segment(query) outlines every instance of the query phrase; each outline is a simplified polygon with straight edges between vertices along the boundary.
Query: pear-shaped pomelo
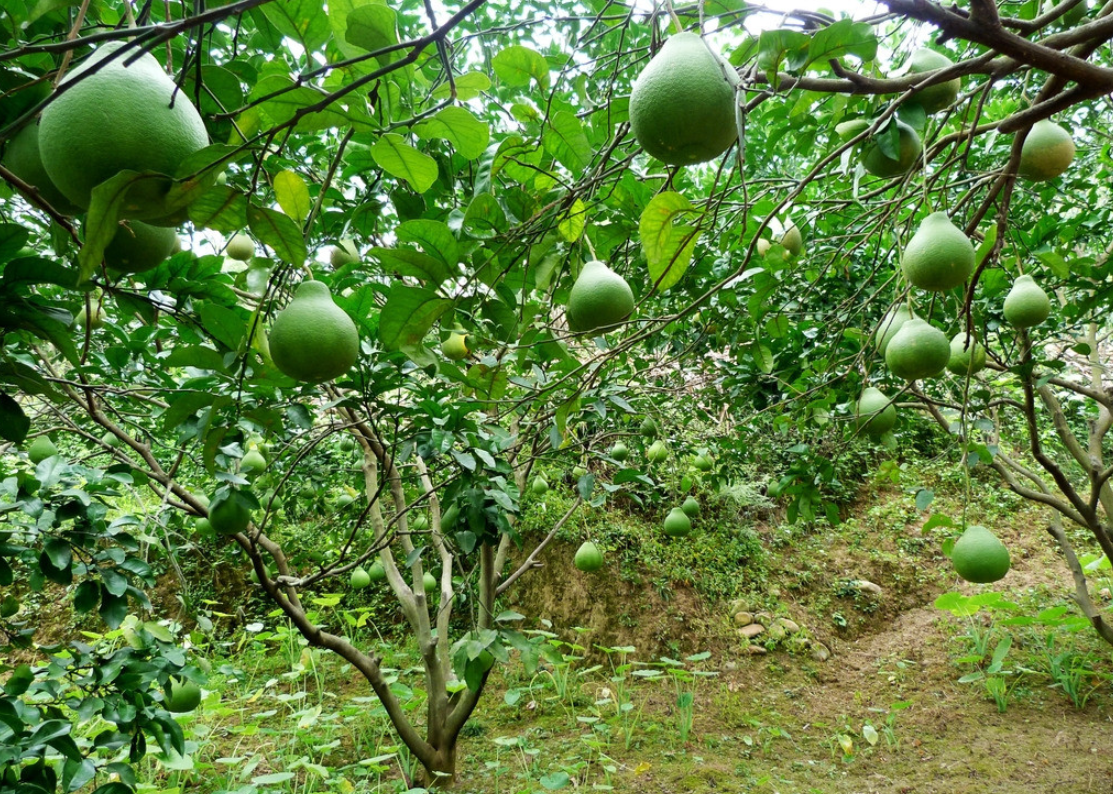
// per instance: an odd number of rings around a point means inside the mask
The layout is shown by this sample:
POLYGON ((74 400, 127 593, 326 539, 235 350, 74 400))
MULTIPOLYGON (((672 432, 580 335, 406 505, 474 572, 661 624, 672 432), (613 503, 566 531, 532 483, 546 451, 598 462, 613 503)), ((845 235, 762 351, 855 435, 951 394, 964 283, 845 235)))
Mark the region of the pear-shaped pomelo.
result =
POLYGON ((617 441, 612 447, 609 454, 615 460, 621 462, 625 461, 628 458, 629 452, 628 448, 625 443, 621 441, 617 441))
POLYGON ((241 500, 235 491, 228 490, 212 499, 209 506, 208 520, 213 530, 222 535, 228 535, 246 531, 250 523, 251 517, 251 512, 247 505, 241 500))
POLYGON ((304 281, 298 287, 291 302, 275 318, 268 339, 271 356, 278 369, 295 380, 311 383, 319 383, 332 380, 345 374, 357 360, 359 349, 359 338, 355 324, 333 300, 327 286, 320 281, 304 281))
POLYGON ((114 236, 104 250, 104 262, 109 269, 122 273, 132 273, 150 270, 156 267, 181 248, 176 230, 170 227, 155 226, 137 221, 130 221, 119 226, 114 236))
POLYGON ((886 364, 895 376, 907 380, 917 380, 935 376, 943 372, 950 358, 950 343, 944 333, 918 317, 907 321, 889 343, 885 356, 886 364))
POLYGON ((44 435, 36 438, 28 448, 27 453, 28 457, 33 464, 37 464, 48 458, 58 454, 57 448, 49 436, 44 435))
POLYGON ((423 588, 427 594, 437 590, 437 580, 430 572, 426 571, 423 575, 423 588))
POLYGON ((371 584, 371 577, 367 570, 362 567, 356 567, 351 573, 349 582, 351 589, 363 589, 367 587, 371 584))
MULTIPOLYGON (((132 63, 126 63, 141 50, 118 41, 101 45, 92 56, 68 74, 56 99, 42 110, 38 140, 44 167, 61 192, 79 207, 89 208, 93 188, 124 170, 157 172, 172 177, 184 160, 207 145, 208 138, 204 123, 189 99, 170 78, 151 54, 142 54, 132 63)), ((121 218, 154 219, 168 215, 162 200, 170 187, 169 180, 147 180, 133 187, 120 209, 121 218)))
POLYGON ((686 165, 711 160, 725 152, 737 139, 735 88, 738 82, 737 71, 711 49, 696 33, 682 32, 669 38, 633 83, 629 105, 630 124, 635 138, 648 154, 670 165, 686 165))
POLYGON ((242 458, 240 462, 240 473, 250 477, 257 475, 265 471, 267 464, 266 457, 257 449, 250 449, 242 458))
POLYGON ((864 432, 873 437, 878 437, 893 429, 897 419, 897 413, 896 408, 885 394, 875 387, 867 387, 862 393, 855 406, 855 416, 857 429, 864 432))
POLYGON ((875 342, 881 355, 885 354, 888 344, 907 320, 911 319, 916 316, 906 304, 901 304, 890 309, 880 323, 875 335, 875 342))
POLYGON ((577 569, 584 572, 594 572, 600 570, 604 565, 602 553, 594 543, 590 541, 585 541, 579 548, 575 554, 574 559, 574 564, 577 569))
POLYGON ((688 535, 691 531, 692 527, 690 518, 683 511, 680 507, 674 507, 664 521, 664 530, 666 534, 672 537, 682 537, 688 535))
POLYGON ((226 247, 225 252, 226 256, 232 259, 245 262, 251 260, 255 253, 255 246, 253 241, 249 235, 242 232, 238 232, 231 237, 226 247))
POLYGON ((1003 311, 1005 319, 1016 328, 1028 328, 1038 325, 1046 320, 1050 314, 1051 304, 1048 295, 1029 275, 1022 275, 1017 278, 1005 299, 1003 311))
POLYGON ((790 222, 781 237, 779 243, 792 258, 800 257, 804 250, 804 245, 802 232, 795 224, 790 222))
MULTIPOLYGON (((956 101, 961 87, 961 78, 956 78, 926 87, 913 94, 913 101, 918 103, 926 113, 933 114, 950 106, 956 101)), ((910 60, 909 73, 916 74, 930 72, 955 65, 952 60, 939 52, 925 48, 919 48, 913 54, 910 60)))
POLYGON ((1010 556, 1007 547, 989 530, 979 525, 970 525, 955 544, 951 554, 951 560, 957 574, 968 582, 983 584, 995 582, 1003 578, 1007 573, 1011 564, 1010 556))
POLYGON ((661 439, 653 442, 648 449, 646 454, 649 461, 655 463, 664 462, 669 456, 669 450, 667 445, 661 439))
POLYGON ((68 199, 54 183, 49 176, 42 162, 39 146, 39 126, 33 122, 24 127, 6 144, 0 163, 17 177, 36 189, 41 197, 62 215, 71 216, 80 212, 80 208, 68 199))
POLYGON ((442 342, 441 349, 446 358, 453 361, 458 361, 466 358, 470 352, 467 346, 467 335, 454 331, 442 342))
POLYGON ((910 283, 919 288, 931 291, 946 291, 962 285, 972 274, 975 262, 975 251, 970 239, 950 221, 946 213, 940 211, 933 213, 923 220, 918 230, 904 249, 901 261, 902 270, 910 283))
POLYGON ((1076 148, 1070 133, 1047 118, 1033 124, 1022 146, 1018 172, 1023 177, 1031 181, 1044 181, 1057 177, 1065 171, 1074 159, 1076 148))
POLYGON ((546 494, 549 490, 549 485, 543 475, 537 475, 533 480, 530 487, 531 492, 535 495, 541 496, 546 494))
POLYGON ((981 371, 985 367, 987 360, 986 348, 973 337, 968 335, 966 331, 961 331, 952 338, 950 345, 951 355, 947 365, 947 369, 959 376, 971 376, 981 371))
POLYGON ((681 511, 690 518, 696 518, 700 512, 700 505, 694 496, 689 495, 680 506, 681 511))
POLYGON ((895 121, 898 132, 897 158, 891 157, 884 152, 879 138, 889 134, 887 130, 867 141, 862 150, 861 161, 864 169, 872 175, 885 178, 897 177, 910 171, 920 163, 923 149, 920 137, 913 128, 902 122, 895 121))
POLYGON ((634 308, 634 294, 625 279, 601 261, 593 260, 585 263, 570 292, 567 310, 570 328, 578 332, 587 332, 612 326, 628 317, 634 308))
POLYGON ((166 710, 173 713, 183 713, 190 712, 196 709, 202 700, 202 693, 197 684, 190 680, 173 676, 168 680, 165 703, 166 710))
POLYGON ((646 416, 642 421, 639 428, 639 432, 644 436, 649 437, 654 437, 658 435, 659 430, 656 421, 650 416, 646 416))
POLYGON ((373 582, 381 581, 386 579, 386 573, 385 568, 380 560, 376 560, 372 565, 368 572, 370 580, 373 582))

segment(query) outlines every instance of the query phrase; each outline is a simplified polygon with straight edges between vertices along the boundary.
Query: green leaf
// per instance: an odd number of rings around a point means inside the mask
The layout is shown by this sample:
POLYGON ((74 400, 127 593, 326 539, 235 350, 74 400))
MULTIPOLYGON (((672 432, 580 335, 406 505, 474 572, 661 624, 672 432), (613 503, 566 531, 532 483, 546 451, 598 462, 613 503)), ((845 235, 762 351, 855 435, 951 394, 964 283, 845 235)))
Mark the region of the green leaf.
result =
MULTIPOLYGON (((491 86, 490 78, 484 73, 476 71, 456 76, 453 81, 456 91, 456 98, 461 101, 467 101, 475 98, 484 91, 488 90, 491 86)), ((432 93, 432 98, 438 100, 450 99, 452 86, 445 80, 432 93)))
POLYGON ((75 590, 73 598, 74 609, 82 614, 90 611, 98 605, 100 600, 100 589, 97 583, 91 580, 87 580, 80 583, 75 590))
POLYGON ((934 493, 932 489, 922 488, 916 493, 915 502, 916 509, 921 512, 926 510, 930 505, 934 499, 934 493))
POLYGON ((291 170, 285 170, 275 175, 273 184, 276 200, 286 215, 299 223, 303 223, 308 216, 312 206, 308 187, 304 180, 295 172, 291 170))
POLYGON ((239 351, 247 331, 247 325, 244 319, 235 311, 226 307, 210 302, 202 302, 198 308, 198 313, 207 332, 215 339, 232 351, 239 351))
POLYGON ((981 266, 993 249, 998 237, 998 225, 993 222, 990 226, 976 252, 976 268, 981 266))
POLYGON ((435 160, 406 143, 402 136, 394 133, 383 134, 370 148, 371 154, 376 164, 390 175, 406 180, 417 193, 423 193, 431 187, 436 180, 439 172, 435 160))
POLYGON ((399 350, 405 347, 419 345, 437 320, 452 307, 452 301, 438 296, 434 289, 413 287, 397 281, 391 288, 386 303, 381 312, 379 328, 380 339, 388 349, 399 350))
POLYGON ((353 11, 357 8, 371 4, 375 0, 328 0, 328 19, 333 35, 333 40, 346 58, 351 58, 366 54, 363 48, 348 41, 347 35, 350 17, 353 11))
POLYGON ((489 126, 475 118, 473 114, 464 108, 453 106, 443 109, 432 117, 417 124, 413 128, 414 133, 424 140, 443 139, 449 142, 458 153, 466 159, 472 160, 484 153, 490 138, 489 126))
POLYGON ((437 286, 450 277, 450 273, 441 261, 434 257, 420 252, 402 248, 374 248, 369 251, 370 255, 379 261, 384 272, 400 276, 407 276, 430 282, 433 286, 437 286))
POLYGON ((49 561, 56 569, 61 570, 68 569, 72 562, 72 550, 69 543, 60 539, 52 539, 44 545, 44 553, 49 561))
POLYGON ((189 206, 189 218, 195 225, 212 229, 225 234, 233 233, 242 229, 247 225, 247 216, 248 200, 246 196, 233 188, 221 184, 207 190, 189 206))
POLYGON ((759 37, 757 67, 766 73, 767 80, 775 87, 779 84, 778 72, 786 68, 786 60, 798 62, 806 61, 811 42, 810 37, 803 33, 785 29, 762 31, 759 37))
POLYGON ((567 242, 574 242, 580 238, 586 225, 586 217, 587 207, 578 197, 570 207, 561 214, 557 227, 558 233, 567 242))
POLYGON ((659 194, 653 198, 642 213, 639 224, 639 236, 646 254, 650 275, 656 290, 664 292, 681 279, 689 266, 696 243, 701 233, 700 228, 684 225, 674 225, 674 221, 681 216, 699 212, 679 193, 668 191, 659 194))
MULTIPOLYGON (((398 43, 396 12, 385 5, 375 4, 366 4, 352 9, 346 19, 346 31, 343 38, 346 42, 370 53, 398 43)), ((400 56, 400 52, 380 58, 387 61, 400 56)))
POLYGON ((274 210, 249 204, 247 211, 248 225, 253 235, 261 242, 273 249, 277 257, 297 267, 304 264, 308 254, 307 248, 301 229, 286 215, 274 210))
MULTIPOLYGON (((174 348, 164 362, 171 367, 192 367, 209 370, 220 371, 224 369, 223 356, 220 352, 212 348, 198 345, 185 345, 174 348)), ((233 331, 229 338, 235 335, 233 331)), ((207 306, 211 304, 201 304, 207 306)))
POLYGON ((492 66, 498 78, 506 85, 512 87, 523 87, 528 85, 531 79, 536 80, 538 87, 544 90, 548 83, 548 65, 543 56, 531 48, 519 45, 513 45, 498 52, 492 60, 492 66))
POLYGON ((416 219, 404 222, 398 226, 395 232, 397 239, 401 242, 412 242, 418 244, 426 254, 439 260, 447 270, 453 270, 459 262, 459 246, 455 236, 446 224, 440 221, 425 219, 416 219))
POLYGON ((30 420, 24 413, 18 402, 4 392, 0 392, 0 436, 6 440, 20 445, 25 439, 30 428, 30 420))
POLYGON ((19 284, 35 284, 50 283, 72 289, 77 286, 77 272, 72 268, 58 262, 35 256, 36 257, 23 257, 8 262, 3 268, 1 285, 5 288, 19 284))
POLYGON ((845 18, 822 28, 813 35, 803 63, 790 63, 791 68, 799 69, 809 64, 837 59, 852 54, 863 62, 870 62, 876 58, 878 42, 873 30, 873 26, 864 22, 856 22, 849 18, 845 18))
POLYGON ((558 111, 552 117, 544 141, 544 149, 578 178, 591 162, 592 148, 580 120, 573 114, 567 111, 558 111))
POLYGON ((127 615, 127 596, 115 596, 102 586, 101 601, 98 612, 104 622, 112 629, 118 628, 127 615))
POLYGON ((298 42, 308 52, 320 49, 329 38, 329 22, 324 10, 321 0, 284 0, 279 3, 268 3, 262 6, 262 10, 268 20, 284 35, 298 42))
POLYGON ((498 234, 508 231, 509 225, 506 215, 497 199, 489 193, 481 193, 473 199, 465 213, 463 220, 463 229, 473 237, 481 239, 491 238, 498 234))

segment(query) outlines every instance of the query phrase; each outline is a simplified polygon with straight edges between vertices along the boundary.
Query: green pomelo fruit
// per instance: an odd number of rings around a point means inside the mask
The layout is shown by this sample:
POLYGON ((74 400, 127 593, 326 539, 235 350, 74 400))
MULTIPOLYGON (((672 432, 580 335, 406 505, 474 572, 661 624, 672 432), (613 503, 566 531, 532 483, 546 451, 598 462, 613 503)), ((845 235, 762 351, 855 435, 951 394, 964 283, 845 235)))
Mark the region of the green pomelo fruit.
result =
POLYGON ((998 581, 1004 577, 1010 569, 1011 561, 1007 547, 989 530, 982 526, 970 525, 964 532, 952 549, 951 560, 957 574, 970 583, 986 584, 998 581))
POLYGON ((585 263, 570 292, 567 310, 570 328, 574 326, 578 333, 608 328, 622 321, 630 315, 634 307, 634 295, 627 282, 603 262, 593 260, 585 263))
POLYGON ((885 354, 888 344, 907 320, 911 319, 915 316, 911 309, 905 305, 901 304, 892 308, 885 316, 881 322, 875 334, 875 342, 881 355, 885 354))
MULTIPOLYGON (((933 114, 954 104, 961 89, 961 78, 955 78, 922 89, 913 95, 913 101, 917 102, 927 114, 933 114)), ((947 68, 954 65, 953 60, 938 52, 925 48, 915 50, 910 60, 910 73, 917 74, 947 68)))
POLYGON ((596 545, 590 541, 585 541, 579 548, 575 554, 574 559, 574 564, 577 569, 584 572, 594 572, 600 570, 604 565, 603 555, 596 545))
POLYGON ((150 270, 156 267, 179 249, 180 243, 176 230, 169 227, 154 226, 137 221, 130 221, 126 224, 120 225, 112 239, 104 251, 104 260, 107 267, 114 271, 122 273, 132 273, 150 270))
POLYGON ((260 451, 256 449, 250 449, 243 457, 240 462, 240 473, 250 477, 262 473, 267 468, 267 461, 260 451))
POLYGON ((82 305, 74 319, 74 323, 79 328, 83 328, 87 325, 93 330, 102 327, 106 319, 106 315, 96 301, 92 304, 92 309, 91 320, 89 314, 85 305, 82 305))
POLYGON ((454 331, 442 342, 441 349, 446 358, 453 361, 458 361, 466 358, 469 354, 469 350, 466 343, 467 339, 466 335, 454 331))
POLYGON ((659 432, 658 427, 654 419, 650 416, 646 416, 642 421, 639 428, 639 432, 644 436, 649 437, 655 437, 659 432))
POLYGON ((353 241, 349 239, 345 239, 340 241, 339 245, 333 247, 329 253, 329 259, 330 263, 335 270, 344 266, 358 261, 360 257, 359 252, 353 241))
POLYGON ((972 274, 975 262, 975 250, 969 238, 951 222, 946 213, 940 211, 933 213, 924 219, 916 233, 905 247, 901 261, 902 270, 910 283, 919 288, 931 291, 946 291, 962 285, 972 274))
POLYGON ((872 437, 879 437, 893 429, 897 419, 897 413, 896 408, 885 394, 875 387, 866 387, 855 405, 855 416, 857 429, 866 433, 872 437))
POLYGON ((423 578, 423 587, 426 593, 434 592, 437 588, 437 581, 433 575, 429 572, 425 572, 423 578))
POLYGON ((572 477, 577 480, 587 474, 588 470, 583 466, 578 465, 573 468, 572 473, 572 477))
POLYGON ((950 345, 951 355, 946 368, 957 375, 964 377, 973 375, 984 369, 987 361, 987 353, 985 347, 972 337, 968 337, 967 332, 961 331, 952 338, 950 345))
POLYGON ((868 141, 862 151, 861 162, 866 171, 875 176, 889 178, 902 175, 910 171, 920 162, 923 149, 919 136, 913 128, 897 120, 898 138, 898 155, 895 159, 885 154, 876 136, 868 141))
POLYGON ((37 464, 46 459, 58 454, 58 450, 53 442, 49 437, 44 435, 35 439, 27 450, 28 457, 33 464, 37 464))
POLYGON ((255 253, 255 245, 250 236, 241 232, 233 235, 226 246, 225 253, 229 258, 239 261, 245 262, 251 260, 255 253))
MULTIPOLYGON (((132 47, 107 61, 124 43, 106 43, 65 78, 65 89, 42 113, 39 142, 45 170, 65 196, 81 208, 88 208, 93 188, 124 170, 151 171, 173 176, 184 159, 208 145, 208 135, 199 113, 151 55, 145 54, 129 65, 124 63, 139 51, 132 47)), ((167 215, 160 200, 170 186, 167 180, 152 180, 149 188, 131 192, 121 209, 121 218, 149 219, 167 215)))
POLYGON ((688 515, 687 516, 679 506, 671 510, 664 522, 664 532, 671 537, 682 537, 688 535, 692 528, 691 521, 688 515))
POLYGON ((376 560, 372 565, 368 573, 371 581, 376 582, 382 581, 386 579, 386 573, 385 568, 380 560, 376 560))
POLYGON ((1030 275, 1022 275, 1017 278, 1004 302, 1003 313, 1006 320, 1015 328, 1028 328, 1038 325, 1046 320, 1050 314, 1051 306, 1049 297, 1030 275))
POLYGON ((101 438, 101 444, 110 448, 118 448, 121 443, 120 439, 110 431, 106 431, 101 438))
POLYGON ((363 589, 370 586, 372 580, 368 571, 361 567, 356 567, 351 573, 349 582, 352 589, 363 589))
POLYGON ((669 457, 669 451, 667 446, 662 440, 657 440, 647 449, 647 458, 650 462, 657 463, 662 462, 669 457))
POLYGON ((615 460, 621 462, 625 461, 628 457, 629 451, 627 447, 623 442, 619 441, 614 444, 610 451, 610 456, 615 460))
POLYGON ((629 104, 630 122, 635 138, 648 154, 668 164, 680 166, 712 160, 727 150, 737 139, 735 88, 738 82, 737 73, 731 65, 709 49, 706 43, 695 33, 683 32, 670 37, 633 83, 629 104))
POLYGON ((62 215, 73 216, 81 210, 67 198, 50 178, 42 162, 39 146, 39 126, 31 122, 9 141, 0 160, 0 164, 7 168, 17 177, 36 188, 40 196, 62 215))
POLYGON ((794 224, 790 224, 784 232, 780 239, 780 244, 792 258, 800 257, 804 250, 804 244, 802 234, 799 228, 794 224))
POLYGON ((251 521, 251 511, 236 496, 234 491, 228 491, 210 501, 208 519, 214 531, 221 535, 230 535, 246 531, 251 521))
POLYGON ((768 252, 772 246, 772 244, 767 238, 758 238, 756 245, 756 251, 758 255, 764 257, 768 252))
POLYGON ((1018 171, 1021 176, 1031 181, 1044 181, 1057 177, 1065 171, 1074 159, 1076 149, 1070 133, 1047 118, 1032 125, 1022 147, 1018 171))
POLYGON ((549 490, 549 486, 546 479, 542 475, 538 475, 533 480, 530 487, 531 492, 535 495, 540 496, 545 495, 549 490))
POLYGON ((196 683, 184 678, 171 677, 167 684, 165 704, 166 710, 175 713, 184 713, 194 711, 201 702, 202 694, 200 689, 196 683))
POLYGON ((339 447, 341 451, 348 452, 353 452, 357 446, 356 440, 349 435, 343 435, 339 442, 339 447))
POLYGON ((206 518, 197 518, 194 523, 194 528, 197 534, 204 538, 208 538, 215 534, 210 521, 206 518))
POLYGON ((700 512, 700 506, 698 501, 692 496, 688 496, 682 504, 680 508, 683 513, 690 518, 694 518, 698 516, 700 512))
POLYGON ((343 493, 338 496, 335 501, 336 508, 342 509, 348 507, 355 502, 355 498, 351 494, 343 493))
POLYGON ((889 343, 885 356, 886 364, 895 376, 909 381, 933 377, 943 372, 950 358, 950 344, 944 333, 918 318, 914 318, 907 321, 889 343))
POLYGON ((712 470, 714 466, 714 462, 712 458, 705 454, 697 454, 694 458, 692 463, 693 467, 702 472, 708 472, 712 470))
POLYGON ((290 378, 307 383, 319 383, 332 380, 345 374, 356 361, 359 351, 359 336, 354 322, 333 300, 327 286, 320 281, 303 281, 298 287, 291 302, 275 318, 268 338, 271 356, 277 368, 290 378))

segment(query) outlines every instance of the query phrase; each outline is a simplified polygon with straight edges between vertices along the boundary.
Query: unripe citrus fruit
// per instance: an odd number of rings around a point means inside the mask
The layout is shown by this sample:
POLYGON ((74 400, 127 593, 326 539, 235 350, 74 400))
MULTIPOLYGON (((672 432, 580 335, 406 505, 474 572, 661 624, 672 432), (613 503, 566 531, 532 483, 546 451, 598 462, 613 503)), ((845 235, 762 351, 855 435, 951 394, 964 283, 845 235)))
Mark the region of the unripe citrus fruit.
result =
POLYGON ((574 564, 577 569, 584 572, 594 572, 600 570, 604 565, 602 553, 594 543, 590 541, 586 541, 579 548, 574 557, 574 564))
MULTIPOLYGON (((961 87, 961 78, 956 78, 921 89, 913 95, 913 101, 919 103, 926 113, 933 114, 950 106, 956 101, 961 87)), ((949 67, 954 65, 952 60, 939 52, 925 48, 915 50, 910 60, 910 73, 914 74, 928 72, 949 67)))
MULTIPOLYGON (((862 151, 861 162, 867 172, 877 177, 889 178, 903 175, 915 167, 920 161, 923 149, 919 136, 913 128, 902 122, 896 121, 898 133, 898 155, 895 159, 884 153, 876 135, 868 141, 862 151)), ((888 135, 887 130, 880 135, 888 135)))
MULTIPOLYGON (((94 72, 91 68, 125 45, 121 43, 104 44, 62 82, 66 89, 42 111, 39 142, 43 163, 48 174, 65 196, 81 208, 88 208, 93 188, 124 170, 153 171, 172 176, 182 161, 208 144, 208 136, 199 113, 151 55, 145 53, 128 66, 124 63, 139 51, 133 48, 98 67, 94 72)), ((154 179, 148 189, 132 191, 121 211, 121 217, 144 219, 166 215, 160 201, 169 185, 154 179)))
POLYGON ((691 521, 688 515, 685 514, 681 508, 677 507, 671 510, 664 522, 664 530, 666 534, 672 537, 682 537, 688 535, 692 528, 691 521))
POLYGON ((896 408, 885 394, 875 387, 866 387, 855 405, 856 428, 873 437, 878 437, 893 429, 897 419, 897 413, 896 408))
POLYGON ((250 449, 243 457, 240 462, 240 473, 250 477, 257 475, 265 471, 267 465, 267 461, 260 451, 256 449, 250 449))
POLYGON ((669 452, 667 445, 662 440, 657 440, 651 445, 647 451, 647 457, 649 461, 655 463, 662 462, 668 458, 669 452))
POLYGON ((180 243, 175 228, 155 226, 136 221, 130 221, 126 224, 121 224, 110 242, 104 251, 104 260, 107 267, 115 272, 132 273, 150 270, 156 267, 179 249, 180 243))
POLYGON ((772 244, 767 238, 759 238, 756 244, 756 251, 758 255, 764 257, 772 246, 772 244))
POLYGON ((711 160, 725 152, 737 139, 735 86, 738 82, 737 73, 731 65, 709 49, 706 43, 695 33, 683 32, 670 37, 634 82, 629 103, 630 122, 635 138, 648 154, 670 165, 686 165, 711 160))
POLYGON ((225 253, 228 257, 236 260, 245 262, 251 260, 255 253, 255 246, 253 241, 249 235, 240 232, 233 235, 226 246, 225 253))
POLYGON ((171 677, 168 681, 167 686, 165 703, 167 711, 174 713, 184 713, 194 711, 201 702, 202 694, 200 689, 196 683, 184 678, 171 677))
POLYGON ((298 286, 293 299, 275 318, 268 338, 271 356, 278 370, 295 380, 311 383, 319 383, 332 380, 346 373, 357 360, 359 349, 359 337, 355 324, 333 300, 327 286, 320 281, 304 281, 298 286))
POLYGON ((208 518, 210 524, 215 532, 222 535, 230 535, 246 531, 250 523, 251 517, 251 511, 235 495, 235 491, 227 491, 211 500, 208 518))
POLYGON ((43 435, 35 439, 27 450, 28 457, 33 464, 37 464, 48 458, 58 454, 58 450, 52 440, 47 436, 43 435))
POLYGON ((987 356, 985 347, 965 331, 961 331, 951 339, 951 355, 947 365, 947 369, 959 376, 971 376, 981 371, 986 366, 987 356))
POLYGON ((535 495, 542 496, 548 492, 549 486, 546 479, 542 475, 538 475, 533 480, 530 487, 531 492, 535 495))
POLYGON ((98 302, 92 303, 92 313, 87 312, 86 306, 82 305, 74 319, 76 327, 83 328, 87 325, 92 329, 96 329, 102 327, 106 317, 98 302))
POLYGON ((693 467, 702 472, 708 472, 712 470, 714 466, 714 460, 707 454, 701 453, 694 456, 692 463, 693 467))
POLYGON ((975 262, 975 251, 969 238, 951 222, 946 213, 940 211, 933 213, 924 219, 916 233, 905 247, 901 261, 902 270, 910 283, 919 288, 932 291, 946 291, 961 285, 972 275, 975 262))
POLYGON ((1032 126, 1022 146, 1018 172, 1023 177, 1031 181, 1045 181, 1058 176, 1064 172, 1074 159, 1076 149, 1070 134, 1064 129, 1048 119, 1043 119, 1032 126))
POLYGON ((615 460, 621 462, 625 461, 628 457, 629 451, 626 445, 621 441, 617 441, 610 450, 610 456, 615 460))
POLYGON ((799 228, 794 224, 790 223, 781 237, 780 244, 792 258, 800 256, 804 250, 804 246, 802 234, 799 228))
POLYGON ((340 241, 339 245, 335 246, 330 250, 329 257, 330 264, 336 269, 355 262, 359 260, 359 252, 353 241, 349 239, 345 239, 340 241))
POLYGON ((1021 275, 1016 280, 1005 300, 1003 311, 1005 319, 1016 328, 1026 328, 1038 325, 1049 317, 1051 306, 1049 298, 1030 275, 1021 275))
POLYGON ((694 518, 698 516, 700 512, 700 506, 698 501, 693 496, 689 495, 682 504, 680 508, 683 513, 690 518, 694 518))
POLYGON ((425 572, 423 578, 423 587, 426 593, 434 592, 437 588, 437 581, 433 575, 429 572, 425 572))
POLYGON ((466 358, 469 354, 469 350, 466 343, 467 339, 467 335, 454 331, 442 342, 441 349, 446 358, 453 361, 458 361, 466 358))
POLYGON ((105 431, 101 438, 101 443, 105 446, 112 448, 118 448, 122 442, 120 440, 116 435, 109 431, 105 431))
POLYGON ((78 213, 80 209, 63 194, 48 175, 42 161, 39 146, 39 128, 37 123, 32 122, 23 127, 7 144, 0 164, 7 168, 16 176, 38 190, 39 195, 61 214, 71 216, 78 213))
POLYGON ((642 435, 648 437, 655 437, 659 432, 655 420, 650 416, 646 416, 642 421, 639 430, 642 435))
POLYGON ((893 375, 906 380, 915 380, 932 377, 943 372, 950 358, 950 343, 944 333, 918 318, 913 318, 905 323, 889 343, 885 356, 886 363, 893 375))
POLYGON ((586 332, 606 328, 620 322, 630 315, 634 307, 633 292, 625 280, 601 261, 593 260, 585 263, 570 292, 567 310, 570 328, 577 332, 586 332))
POLYGON ((351 573, 349 582, 352 589, 363 589, 369 586, 372 580, 370 575, 363 567, 356 567, 351 573))
POLYGON ((956 572, 965 580, 969 582, 983 584, 995 582, 1003 578, 1007 573, 1011 564, 1010 556, 1007 547, 989 530, 979 525, 970 525, 964 532, 952 549, 951 560, 956 572))
POLYGON ((885 354, 888 344, 907 320, 912 319, 915 315, 908 306, 902 304, 892 308, 884 317, 879 326, 875 335, 875 342, 881 355, 885 354))
POLYGON ((385 568, 380 560, 376 560, 371 567, 368 573, 369 577, 372 582, 378 582, 386 579, 386 573, 385 568))

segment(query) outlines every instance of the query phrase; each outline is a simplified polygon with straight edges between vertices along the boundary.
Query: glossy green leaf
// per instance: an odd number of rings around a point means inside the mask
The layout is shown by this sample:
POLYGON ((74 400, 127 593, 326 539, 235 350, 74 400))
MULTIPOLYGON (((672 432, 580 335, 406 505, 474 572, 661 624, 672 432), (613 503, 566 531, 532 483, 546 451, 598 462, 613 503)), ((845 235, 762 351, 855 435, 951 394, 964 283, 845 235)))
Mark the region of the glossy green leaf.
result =
POLYGON ((437 179, 438 168, 435 160, 406 143, 403 136, 393 133, 388 133, 381 136, 370 148, 372 156, 376 164, 390 175, 406 180, 417 193, 423 193, 429 189, 437 179))
POLYGON ((694 249, 701 233, 699 227, 673 223, 678 219, 699 215, 698 210, 685 198, 677 192, 664 192, 655 196, 641 214, 639 225, 639 235, 645 252, 651 278, 656 290, 664 292, 677 283, 683 276, 690 264, 694 249))
POLYGON ((535 50, 521 45, 512 45, 498 52, 491 61, 496 75, 505 85, 513 87, 523 87, 529 85, 532 78, 543 91, 548 85, 548 65, 543 56, 535 50))
POLYGON ((295 266, 301 266, 309 253, 301 230, 290 217, 274 210, 249 204, 247 211, 248 225, 253 235, 263 244, 271 247, 277 257, 295 266))
POLYGON ((432 289, 409 286, 397 281, 391 288, 385 305, 382 310, 379 325, 380 339, 387 348, 397 350, 410 346, 419 345, 437 320, 453 306, 451 301, 441 297, 432 289))
POLYGON ((412 130, 423 140, 442 139, 448 141, 457 152, 466 159, 472 160, 483 154, 489 142, 490 134, 488 125, 478 120, 470 111, 458 106, 451 106, 441 110, 432 117, 416 124, 412 130))
POLYGON ((312 202, 307 184, 297 173, 291 170, 285 170, 275 175, 273 182, 276 199, 283 212, 299 224, 305 221, 308 216, 312 206, 312 202))

